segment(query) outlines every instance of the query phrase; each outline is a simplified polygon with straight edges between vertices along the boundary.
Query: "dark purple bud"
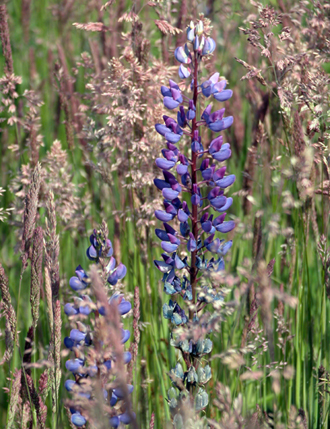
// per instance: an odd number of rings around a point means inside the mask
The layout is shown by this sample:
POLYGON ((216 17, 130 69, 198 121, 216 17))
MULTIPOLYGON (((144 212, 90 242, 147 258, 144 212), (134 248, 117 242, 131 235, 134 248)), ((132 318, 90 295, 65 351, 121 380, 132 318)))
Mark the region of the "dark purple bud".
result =
POLYGON ((197 244, 194 236, 190 231, 189 236, 190 237, 187 244, 187 248, 189 252, 194 252, 197 248, 197 244))
MULTIPOLYGON (((224 166, 214 172, 213 177, 213 181, 216 182, 224 177, 225 172, 226 170, 226 166, 224 166)), ((219 185, 217 184, 217 186, 221 186, 219 185)))
POLYGON ((208 105, 204 111, 201 117, 203 119, 207 122, 208 122, 208 118, 211 112, 212 107, 212 103, 208 105))
POLYGON ((72 348, 77 346, 76 342, 72 339, 68 337, 65 337, 64 339, 64 343, 65 347, 71 350, 72 348))
MULTIPOLYGON (((166 232, 171 234, 174 235, 176 234, 176 232, 174 228, 170 225, 166 223, 163 224, 166 232)), ((166 241, 165 239, 164 241, 166 241)))
POLYGON ((217 227, 217 225, 221 224, 221 222, 222 224, 225 218, 226 214, 227 213, 223 213, 223 214, 218 216, 218 217, 213 220, 213 226, 217 227))
POLYGON ((165 263, 171 266, 170 269, 171 271, 174 263, 174 260, 168 255, 164 253, 160 256, 162 256, 165 263))
POLYGON ((209 153, 212 154, 216 152, 220 151, 221 148, 223 143, 223 136, 218 136, 218 137, 211 141, 209 148, 209 153))
POLYGON ((173 151, 167 149, 163 149, 162 152, 163 155, 166 160, 167 158, 167 160, 176 162, 178 158, 175 155, 173 151))
POLYGON ((180 127, 185 127, 186 125, 186 117, 184 109, 184 108, 181 104, 180 109, 177 114, 177 121, 180 127))
POLYGON ((185 223, 180 223, 180 231, 182 236, 187 237, 188 233, 189 235, 190 229, 188 222, 183 222, 185 223))
POLYGON ((218 196, 220 192, 220 187, 214 187, 208 194, 207 199, 210 201, 218 196))
POLYGON ((211 122, 215 122, 223 119, 224 114, 225 112, 225 108, 223 108, 221 109, 216 111, 212 113, 209 117, 209 121, 211 122))
POLYGON ((171 185, 165 181, 157 178, 155 178, 154 181, 155 186, 160 190, 163 190, 165 188, 171 188, 171 185))
POLYGON ((223 102, 227 100, 232 97, 233 92, 231 91, 233 90, 223 90, 223 91, 213 94, 213 97, 218 101, 223 102))
POLYGON ((158 238, 163 241, 169 241, 168 235, 167 235, 166 231, 158 229, 156 229, 155 232, 158 238))

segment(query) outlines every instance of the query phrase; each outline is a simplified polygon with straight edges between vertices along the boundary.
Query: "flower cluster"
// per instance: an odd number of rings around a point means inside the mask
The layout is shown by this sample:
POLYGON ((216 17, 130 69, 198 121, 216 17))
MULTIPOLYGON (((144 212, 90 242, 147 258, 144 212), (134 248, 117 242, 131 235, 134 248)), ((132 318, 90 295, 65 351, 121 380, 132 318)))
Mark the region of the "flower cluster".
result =
MULTIPOLYGON (((102 335, 102 320, 110 313, 118 312, 121 317, 131 310, 131 303, 125 300, 122 294, 114 292, 107 303, 94 302, 88 293, 84 294, 92 286, 90 295, 93 291, 93 285, 83 268, 79 265, 76 270, 76 276, 71 277, 69 284, 72 289, 79 294, 72 303, 65 304, 64 309, 65 313, 76 326, 64 340, 65 347, 71 351, 74 357, 66 361, 66 368, 73 374, 74 379, 66 379, 65 388, 74 394, 80 399, 89 401, 93 399, 93 386, 85 382, 96 377, 101 384, 104 401, 114 408, 109 418, 110 426, 116 428, 122 423, 126 425, 130 424, 134 413, 125 410, 126 402, 122 401, 126 394, 132 393, 133 385, 122 386, 117 383, 112 371, 116 365, 116 354, 112 346, 107 339, 107 335, 102 335)), ((90 238, 91 244, 86 253, 89 259, 101 266, 106 282, 113 286, 126 275, 126 267, 122 264, 116 265, 116 259, 112 256, 113 250, 111 241, 104 238, 104 231, 94 231, 90 238)), ((89 416, 84 414, 82 405, 78 400, 77 405, 70 406, 72 424, 78 427, 84 426, 89 416)), ((121 344, 126 343, 130 337, 130 331, 120 328, 121 336, 121 344)), ((124 364, 128 364, 132 359, 131 352, 125 351, 122 357, 124 364)))
MULTIPOLYGON (((204 34, 203 21, 199 21, 196 26, 191 22, 187 30, 187 43, 174 51, 175 58, 180 62, 179 75, 182 80, 192 76, 190 87, 193 96, 188 97, 183 93, 182 86, 171 80, 168 87, 161 86, 164 105, 169 110, 177 110, 176 120, 164 114, 164 124, 155 124, 156 131, 166 138, 166 147, 162 151, 163 157, 156 159, 156 164, 162 172, 163 177, 154 179, 154 184, 162 193, 164 200, 164 210, 155 210, 155 217, 163 223, 164 229, 156 229, 156 235, 161 240, 162 260, 154 261, 155 265, 163 274, 164 292, 172 297, 163 307, 163 316, 172 322, 174 326, 191 326, 199 320, 198 313, 209 303, 223 299, 210 282, 198 283, 202 278, 224 269, 224 257, 231 247, 232 242, 216 237, 217 233, 227 233, 234 229, 235 221, 225 221, 227 211, 232 204, 233 198, 225 196, 225 190, 235 182, 235 175, 226 175, 226 166, 216 164, 226 161, 231 155, 230 143, 224 143, 222 135, 217 136, 205 148, 202 142, 200 127, 204 126, 214 132, 223 131, 232 125, 234 117, 224 117, 225 108, 212 112, 212 104, 208 104, 198 120, 198 99, 201 94, 208 99, 211 95, 217 101, 229 100, 233 91, 226 89, 226 80, 220 78, 219 73, 215 73, 201 84, 199 80, 199 67, 203 58, 213 52, 216 45, 213 39, 204 34), (191 142, 190 149, 178 144, 184 135, 188 136, 191 142), (182 305, 178 303, 179 295, 185 301, 182 305), (189 316, 185 313, 184 306, 189 308, 189 316), (189 257, 180 255, 188 252, 189 257), (210 259, 205 258, 211 253, 210 259), (176 222, 171 226, 170 221, 176 222)), ((172 339, 172 344, 181 350, 187 367, 185 372, 179 362, 170 375, 174 385, 168 392, 168 401, 178 423, 182 417, 180 410, 184 399, 192 395, 196 412, 204 409, 208 403, 208 396, 203 387, 211 377, 211 369, 207 364, 204 368, 199 365, 200 357, 210 352, 212 348, 211 339, 187 340, 183 341, 172 339)))

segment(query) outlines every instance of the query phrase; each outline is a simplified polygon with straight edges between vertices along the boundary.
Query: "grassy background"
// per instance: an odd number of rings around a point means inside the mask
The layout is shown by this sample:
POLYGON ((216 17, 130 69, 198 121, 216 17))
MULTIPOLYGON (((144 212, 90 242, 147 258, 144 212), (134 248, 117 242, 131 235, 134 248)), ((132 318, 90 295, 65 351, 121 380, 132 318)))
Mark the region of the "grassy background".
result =
MULTIPOLYGON (((317 244, 311 228, 308 234, 305 218, 306 206, 302 206, 289 211, 284 209, 286 190, 299 200, 296 184, 292 177, 285 179, 281 173, 290 166, 290 154, 272 134, 273 128, 280 120, 269 117, 265 124, 269 139, 267 146, 259 147, 253 191, 254 205, 248 217, 243 213, 241 196, 236 196, 230 212, 239 220, 227 265, 228 271, 236 275, 240 266, 251 267, 253 242, 253 224, 256 213, 262 209, 262 226, 263 258, 268 262, 275 257, 275 264, 272 280, 274 287, 284 286, 284 291, 299 299, 296 310, 285 306, 284 316, 293 337, 288 343, 284 354, 275 346, 275 360, 286 362, 296 370, 292 380, 280 379, 280 391, 274 392, 268 370, 263 367, 264 377, 257 381, 241 381, 239 377, 244 368, 230 369, 217 358, 212 361, 213 379, 228 385, 233 397, 242 394, 244 414, 254 412, 257 404, 272 414, 275 406, 282 414, 282 421, 287 422, 291 404, 304 410, 308 415, 310 428, 328 427, 329 400, 327 395, 320 401, 317 371, 322 364, 329 371, 330 348, 329 303, 325 292, 324 271, 317 252, 317 244), (283 268, 280 255, 286 238, 280 233, 272 233, 274 219, 280 230, 292 228, 296 254, 295 266, 291 267, 292 253, 286 256, 287 265, 283 268), (293 272, 292 287, 289 291, 291 268, 293 272), (279 177, 283 186, 277 186, 279 177)), ((169 346, 169 325, 162 317, 162 305, 167 298, 162 291, 159 272, 155 269, 152 260, 161 253, 149 238, 147 258, 142 253, 142 238, 133 223, 121 224, 121 261, 129 268, 125 283, 128 291, 132 293, 136 285, 140 286, 141 306, 141 320, 145 325, 141 335, 138 360, 135 372, 133 400, 141 428, 146 427, 153 411, 157 427, 164 427, 164 422, 170 418, 165 398, 170 382, 166 374, 176 361, 175 349, 169 346)), ((21 19, 21 0, 11 0, 8 4, 9 22, 15 74, 22 76, 22 84, 18 89, 19 93, 32 88, 39 92, 44 103, 41 109, 41 121, 44 146, 40 150, 40 159, 44 156, 55 138, 60 139, 63 148, 68 150, 62 112, 58 127, 54 119, 58 113, 58 96, 52 84, 53 63, 48 61, 50 52, 56 59, 57 53, 56 43, 64 43, 69 32, 70 47, 65 45, 69 67, 73 66, 81 53, 89 48, 86 34, 70 26, 73 21, 86 21, 84 14, 87 4, 82 3, 75 17, 63 29, 52 10, 53 6, 62 7, 62 3, 51 0, 31 1, 30 35, 28 40, 24 40, 21 19), (30 47, 34 51, 36 74, 31 80, 31 66, 30 47)), ((239 33, 238 27, 242 25, 246 13, 240 2, 232 2, 230 10, 225 3, 225 14, 235 29, 230 40, 223 39, 221 29, 217 30, 219 44, 216 53, 215 68, 228 78, 230 88, 240 94, 242 102, 240 111, 235 113, 245 126, 240 153, 234 152, 228 164, 228 172, 236 174, 237 179, 231 191, 236 192, 242 188, 244 166, 252 138, 252 126, 255 113, 244 95, 248 84, 239 80, 244 72, 233 56, 246 59, 246 37, 239 33)), ((86 190, 93 187, 93 198, 90 218, 86 219, 86 234, 75 235, 60 226, 58 230, 60 237, 61 302, 66 302, 68 282, 78 264, 87 267, 86 251, 90 230, 100 222, 105 205, 99 192, 100 177, 94 174, 90 182, 86 184, 81 149, 78 143, 68 156, 74 167, 73 182, 82 186, 80 191, 82 199, 86 190)), ((8 275, 14 308, 17 306, 18 280, 20 269, 19 254, 14 252, 17 239, 17 227, 6 222, 0 224, 1 249, 0 258, 8 275)), ((214 334, 214 354, 221 353, 231 347, 240 345, 246 314, 245 300, 243 298, 235 311, 222 325, 220 333, 214 334)), ((11 128, 8 133, 1 133, 1 186, 6 189, 23 164, 28 162, 29 152, 25 151, 19 158, 7 148, 15 141, 15 132, 11 128)), ((23 277, 22 292, 18 311, 21 348, 24 343, 24 337, 31 322, 29 302, 29 270, 23 277)), ((45 355, 50 338, 43 301, 41 304, 40 318, 36 335, 36 360, 45 355)), ((318 195, 315 199, 320 232, 328 238, 326 202, 318 195)), ((121 203, 121 189, 114 189, 115 203, 111 202, 106 213, 111 239, 115 233, 111 209, 121 203)), ((55 420, 49 413, 48 426, 61 428, 69 427, 64 411, 60 408, 55 420)), ((0 427, 5 427, 8 395, 0 389, 0 427)), ((9 365, 5 364, 0 370, 0 386, 8 386, 9 365)), ((8 207, 15 197, 8 190, 1 199, 0 206, 8 207)), ((268 351, 262 353, 258 362, 261 366, 271 363, 268 351)), ((75 90, 82 93, 85 82, 82 76, 77 79, 75 90)), ((61 401, 68 396, 63 387, 66 371, 62 359, 64 374, 60 391, 61 401)), ((142 21, 157 17, 144 9, 141 14, 142 21)), ((222 13, 223 3, 215 1, 215 12, 222 13)), ((68 331, 68 324, 63 314, 63 338, 68 331)), ((4 336, 0 342, 1 356, 5 350, 4 336)), ((199 2, 199 11, 207 11, 207 5, 199 2)), ((97 20, 95 11, 87 16, 90 21, 97 20)), ((246 366, 252 366, 252 356, 246 356, 246 366)), ((21 366, 16 353, 14 367, 21 366)), ((273 323, 276 344, 277 338, 277 324, 273 323)), ((217 416, 217 411, 208 409, 207 413, 217 416)), ((40 215, 43 223, 45 213, 41 210, 40 215)), ((158 38, 157 32, 153 31, 152 37, 158 38)), ((275 300, 272 304, 274 310, 278 304, 275 300)), ((275 102, 270 111, 276 112, 275 102)), ((4 62, 0 57, 0 71, 4 62)), ((161 54, 153 48, 154 55, 161 54)), ((235 298, 233 292, 227 299, 235 298)))

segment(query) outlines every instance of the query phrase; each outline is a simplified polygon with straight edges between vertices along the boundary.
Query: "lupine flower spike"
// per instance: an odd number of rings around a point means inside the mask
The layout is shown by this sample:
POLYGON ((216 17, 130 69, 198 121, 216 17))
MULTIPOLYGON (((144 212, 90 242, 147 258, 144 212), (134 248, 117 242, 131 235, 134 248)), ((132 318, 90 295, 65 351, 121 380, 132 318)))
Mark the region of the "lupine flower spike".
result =
MULTIPOLYGON (((70 404, 71 422, 78 427, 84 426, 88 419, 88 413, 85 412, 84 401, 91 401, 93 397, 93 383, 88 383, 89 380, 98 378, 98 385, 102 385, 104 404, 112 407, 116 406, 108 417, 109 427, 117 428, 122 423, 126 425, 130 424, 135 416, 133 412, 125 408, 127 404, 126 394, 130 394, 134 389, 133 385, 121 386, 116 380, 112 372, 113 367, 116 366, 116 358, 115 347, 107 342, 106 324, 102 320, 106 315, 115 311, 115 306, 120 316, 127 314, 131 309, 131 303, 125 300, 124 296, 117 292, 113 292, 110 298, 103 303, 93 301, 90 295, 85 291, 93 290, 92 283, 83 268, 79 265, 76 269, 75 276, 71 277, 69 284, 73 291, 77 294, 72 303, 65 304, 64 309, 65 313, 76 326, 64 340, 65 347, 71 351, 73 356, 67 360, 65 366, 72 374, 75 379, 67 379, 65 383, 66 390, 76 395, 77 400, 70 404)), ((122 263, 116 266, 116 262, 112 254, 113 250, 111 241, 106 237, 106 228, 104 222, 99 231, 95 230, 90 237, 91 244, 88 248, 86 253, 88 258, 102 267, 104 282, 109 284, 111 288, 126 276, 126 268, 122 263)), ((130 338, 130 331, 123 329, 119 325, 119 332, 122 338, 118 340, 123 344, 130 338)), ((128 364, 132 357, 130 352, 126 351, 123 355, 123 363, 128 364)))
MULTIPOLYGON (((164 86, 160 90, 164 98, 164 107, 176 113, 176 119, 163 115, 164 124, 155 124, 156 131, 166 139, 166 146, 162 151, 162 156, 155 161, 163 176, 154 180, 155 186, 161 191, 164 198, 164 210, 155 210, 155 217, 163 223, 163 228, 155 231, 157 236, 161 241, 162 259, 154 261, 155 265, 163 275, 164 292, 172 297, 163 307, 163 314, 175 327, 198 323, 198 313, 208 304, 224 298, 211 286, 206 286, 198 293, 198 283, 202 276, 207 277, 213 272, 224 270, 224 257, 233 243, 215 236, 219 233, 224 234, 234 229, 235 225, 233 221, 225 221, 226 213, 234 201, 225 195, 225 190, 235 182, 235 175, 226 175, 226 167, 222 163, 231 156, 230 144, 223 141, 223 135, 215 136, 208 146, 202 143, 200 127, 204 126, 217 133, 229 128, 233 122, 233 116, 225 117, 225 109, 212 111, 212 104, 208 104, 199 119, 197 115, 199 96, 212 97, 215 102, 228 100, 232 95, 232 91, 226 88, 226 81, 220 78, 219 73, 215 73, 203 82, 199 83, 199 69, 202 58, 213 53, 216 46, 215 41, 204 34, 203 21, 196 23, 191 22, 187 29, 187 44, 176 48, 174 55, 180 64, 179 76, 182 80, 191 77, 192 96, 183 95, 180 85, 170 79, 168 87, 164 86), (190 137, 190 147, 177 146, 184 134, 190 137), (175 219, 180 225, 179 231, 169 224, 175 219), (182 250, 188 251, 189 257, 181 257, 182 250), (185 314, 188 307, 189 315, 185 314)), ((176 426, 185 419, 182 411, 185 399, 190 397, 190 403, 194 404, 195 412, 199 412, 208 405, 208 395, 205 390, 205 385, 211 377, 211 368, 207 365, 203 367, 200 362, 200 357, 212 351, 212 341, 207 339, 176 341, 172 335, 174 345, 181 350, 186 366, 185 371, 179 362, 171 372, 173 386, 168 392, 168 400, 176 426)))

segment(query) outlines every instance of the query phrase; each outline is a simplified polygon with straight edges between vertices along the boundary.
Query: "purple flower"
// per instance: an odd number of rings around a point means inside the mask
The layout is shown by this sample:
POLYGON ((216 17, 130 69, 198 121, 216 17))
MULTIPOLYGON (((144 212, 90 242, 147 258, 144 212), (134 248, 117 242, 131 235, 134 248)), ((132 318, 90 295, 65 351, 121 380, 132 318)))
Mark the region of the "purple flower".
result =
POLYGON ((191 71, 189 67, 186 67, 181 64, 179 68, 179 76, 181 79, 185 79, 189 77, 191 73, 191 71))
POLYGON ((176 47, 174 54, 175 57, 177 61, 184 64, 188 64, 191 62, 191 58, 189 58, 189 57, 185 51, 185 49, 181 46, 177 48, 176 47))

